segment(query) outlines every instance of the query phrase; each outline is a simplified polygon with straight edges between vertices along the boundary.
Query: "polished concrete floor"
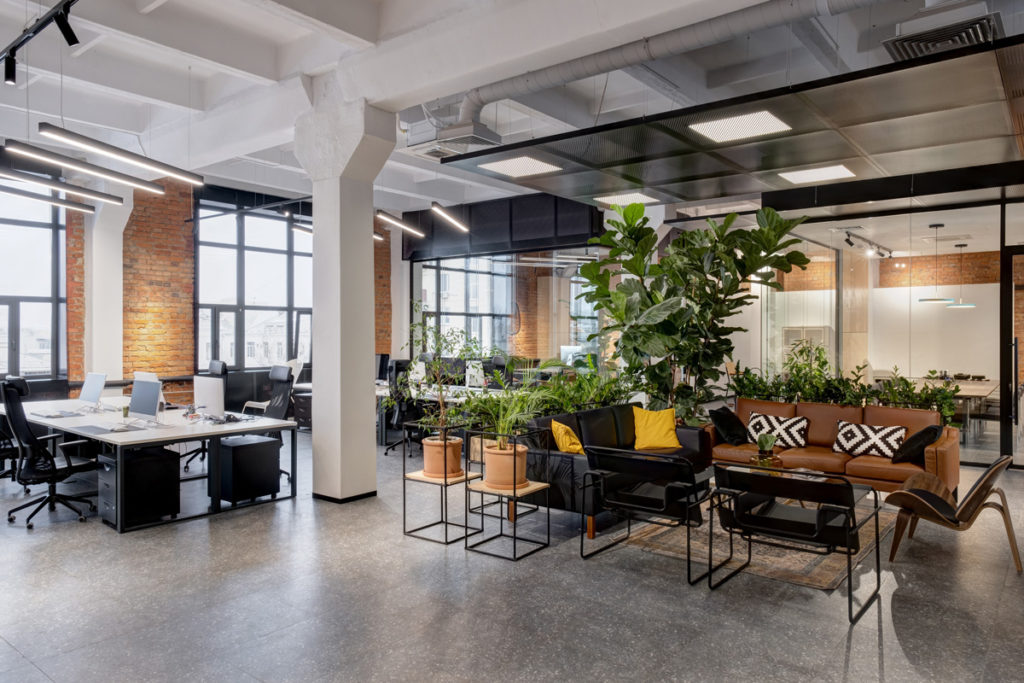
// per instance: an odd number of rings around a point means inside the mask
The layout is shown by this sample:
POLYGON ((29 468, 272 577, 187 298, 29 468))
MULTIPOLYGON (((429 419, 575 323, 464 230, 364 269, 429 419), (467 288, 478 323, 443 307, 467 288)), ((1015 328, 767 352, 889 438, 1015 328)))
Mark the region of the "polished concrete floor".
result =
MULTIPOLYGON (((847 623, 845 587, 830 594, 743 574, 713 593, 705 585, 687 586, 681 561, 621 546, 587 562, 579 558, 573 518, 563 512, 552 515, 553 546, 515 564, 402 536, 401 458, 378 453, 378 496, 345 505, 314 501, 310 494, 309 435, 300 436, 300 499, 118 536, 94 517, 80 524, 70 512, 42 513, 31 532, 19 524, 0 526, 0 681, 59 681, 636 680, 991 681, 1024 680, 1024 578, 1014 571, 1000 517, 986 510, 972 530, 959 534, 924 524, 892 564, 883 559, 882 598, 854 628, 847 623)), ((1018 532, 1024 535, 1024 472, 1012 471, 1003 479, 1018 532)), ((422 486, 410 491, 410 512, 421 521, 438 507, 437 488, 422 486)), ((20 489, 6 481, 0 484, 0 505, 4 510, 23 498, 20 489)), ((964 468, 965 489, 980 470, 964 468)), ((522 522, 535 530, 542 518, 535 514, 522 522)))

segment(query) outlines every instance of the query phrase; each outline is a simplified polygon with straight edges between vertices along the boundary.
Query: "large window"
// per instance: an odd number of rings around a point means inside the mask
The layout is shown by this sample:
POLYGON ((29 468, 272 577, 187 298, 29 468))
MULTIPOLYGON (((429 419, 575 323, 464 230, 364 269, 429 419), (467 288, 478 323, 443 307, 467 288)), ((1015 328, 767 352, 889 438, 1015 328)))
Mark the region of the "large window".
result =
POLYGON ((205 368, 211 359, 225 360, 231 368, 259 368, 282 363, 297 356, 308 364, 311 359, 310 328, 312 301, 312 241, 309 234, 292 229, 291 219, 272 214, 248 213, 223 213, 237 208, 206 203, 200 206, 197 251, 197 367, 205 368))
MULTIPOLYGON (((66 375, 66 305, 64 281, 65 245, 64 210, 47 204, 9 195, 0 195, 0 243, 3 247, 4 262, 0 269, 0 376, 17 375, 33 378, 54 378, 66 375)), ((38 188, 16 182, 0 181, 0 185, 38 193, 38 188)))
POLYGON ((421 273, 421 300, 426 323, 440 326, 443 333, 457 328, 463 330, 473 339, 477 340, 483 349, 509 349, 509 324, 513 310, 511 264, 511 256, 496 256, 487 258, 461 258, 427 262, 423 265, 421 273))

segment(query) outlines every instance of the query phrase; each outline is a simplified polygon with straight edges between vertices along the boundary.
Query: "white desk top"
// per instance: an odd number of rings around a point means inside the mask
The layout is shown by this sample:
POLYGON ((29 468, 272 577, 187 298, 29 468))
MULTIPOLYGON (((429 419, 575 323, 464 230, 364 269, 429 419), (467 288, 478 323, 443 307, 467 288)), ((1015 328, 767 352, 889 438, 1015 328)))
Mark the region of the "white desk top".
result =
MULTIPOLYGON (((81 428, 92 426, 111 426, 122 423, 122 416, 117 412, 88 413, 80 416, 47 418, 31 414, 35 412, 74 411, 82 405, 76 400, 53 400, 49 401, 26 401, 24 405, 27 421, 56 430, 118 446, 128 447, 160 442, 187 441, 198 441, 212 437, 283 430, 297 427, 294 421, 258 417, 254 420, 216 424, 204 421, 188 422, 183 416, 184 410, 165 411, 161 416, 162 426, 146 426, 132 422, 144 428, 132 431, 91 433, 81 428)), ((5 411, 0 405, 0 414, 5 411)))

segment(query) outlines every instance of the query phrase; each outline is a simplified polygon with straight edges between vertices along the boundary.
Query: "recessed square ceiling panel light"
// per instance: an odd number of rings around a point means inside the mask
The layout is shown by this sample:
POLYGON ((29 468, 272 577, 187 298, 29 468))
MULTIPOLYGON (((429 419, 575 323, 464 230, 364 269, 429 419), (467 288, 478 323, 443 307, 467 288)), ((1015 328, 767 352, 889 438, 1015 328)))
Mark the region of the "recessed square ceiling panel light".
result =
POLYGON ((481 164, 479 168, 515 178, 537 175, 562 170, 560 167, 526 156, 522 156, 509 159, 481 164))
POLYGON ((855 174, 843 165, 835 165, 831 166, 790 172, 782 172, 778 174, 782 178, 791 183, 797 185, 846 178, 855 177, 855 174))
POLYGON ((624 206, 629 204, 636 203, 647 204, 652 203, 656 203, 660 200, 638 192, 631 192, 593 198, 596 202, 609 205, 620 205, 624 206))
POLYGON ((711 140, 718 143, 752 138, 791 130, 791 127, 766 110, 707 122, 691 124, 690 129, 711 140))

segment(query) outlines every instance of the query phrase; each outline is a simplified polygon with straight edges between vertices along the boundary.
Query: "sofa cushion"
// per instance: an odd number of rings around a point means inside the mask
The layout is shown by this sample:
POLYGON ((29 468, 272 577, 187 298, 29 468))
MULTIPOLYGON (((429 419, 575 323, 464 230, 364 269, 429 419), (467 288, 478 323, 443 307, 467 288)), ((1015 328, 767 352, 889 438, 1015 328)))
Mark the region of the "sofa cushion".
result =
POLYGON ((807 445, 806 439, 809 421, 806 417, 796 417, 784 418, 752 412, 748 424, 748 440, 756 444, 760 435, 771 434, 777 437, 777 445, 784 448, 801 448, 807 445))
POLYGON ((536 433, 528 434, 524 440, 529 448, 540 450, 557 450, 557 446, 554 440, 551 430, 551 423, 553 419, 565 425, 578 435, 580 431, 578 422, 574 414, 559 414, 561 415, 546 416, 534 418, 527 422, 527 430, 536 433))
POLYGON ((633 409, 633 404, 625 404, 610 407, 615 420, 619 448, 631 448, 635 441, 635 427, 633 409))
POLYGON ((748 424, 750 413, 755 412, 762 414, 788 418, 796 415, 796 408, 795 404, 759 400, 743 398, 737 399, 737 406, 736 413, 744 424, 748 424))
POLYGON ((938 411, 878 406, 866 406, 861 422, 865 424, 888 426, 905 426, 908 434, 914 434, 929 425, 941 425, 941 417, 938 411))
POLYGON ((846 454, 833 452, 829 447, 807 445, 807 447, 786 449, 777 454, 781 459, 784 468, 803 468, 832 473, 844 474, 846 462, 850 460, 850 456, 846 454))
POLYGON ((842 406, 818 403, 799 403, 796 407, 796 415, 807 417, 809 421, 807 440, 808 445, 826 447, 831 448, 835 441, 838 429, 838 421, 843 420, 849 423, 862 423, 863 409, 859 406, 842 406))
POLYGON ((758 455, 758 449, 756 444, 747 443, 735 446, 728 444, 717 444, 712 450, 712 460, 736 463, 749 464, 752 457, 758 455))
POLYGON ((579 429, 575 430, 584 446, 593 446, 618 448, 618 437, 616 424, 613 411, 609 408, 598 408, 576 413, 579 429))
POLYGON ((893 463, 909 462, 924 466, 925 462, 925 448, 938 440, 943 435, 943 427, 936 425, 929 425, 906 439, 891 459, 893 463))
POLYGON ((657 411, 650 411, 637 407, 632 407, 636 432, 635 446, 636 450, 660 449, 673 449, 681 447, 675 432, 676 428, 675 410, 671 408, 657 411))
POLYGON ((856 424, 840 421, 836 440, 833 446, 834 451, 847 453, 852 456, 871 455, 880 456, 891 459, 902 444, 906 436, 907 429, 902 426, 879 426, 868 424, 856 424))
POLYGON ((744 424, 735 413, 727 407, 726 406, 709 411, 709 416, 716 432, 719 440, 723 441, 732 445, 739 445, 747 442, 747 432, 744 424))
POLYGON ((577 435, 572 429, 558 421, 553 419, 550 424, 553 437, 559 451, 567 453, 578 454, 582 455, 583 451, 581 443, 577 435))
POLYGON ((852 458, 846 464, 846 473, 852 476, 896 482, 904 482, 910 475, 925 471, 921 466, 911 463, 899 463, 895 464, 888 458, 877 456, 865 455, 852 458))

